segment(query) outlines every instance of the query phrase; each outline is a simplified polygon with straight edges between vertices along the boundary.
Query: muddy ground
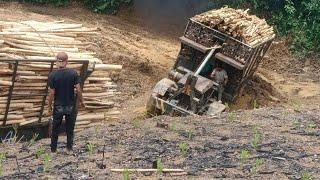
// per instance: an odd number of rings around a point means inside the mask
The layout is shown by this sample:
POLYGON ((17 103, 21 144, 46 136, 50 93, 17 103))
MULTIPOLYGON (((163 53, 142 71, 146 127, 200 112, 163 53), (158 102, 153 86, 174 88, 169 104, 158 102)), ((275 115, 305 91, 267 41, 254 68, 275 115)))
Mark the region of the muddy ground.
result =
POLYGON ((82 23, 87 26, 97 26, 101 28, 101 35, 90 39, 100 47, 91 47, 103 61, 109 63, 122 64, 124 68, 120 75, 115 78, 122 94, 118 99, 119 105, 122 115, 120 121, 105 122, 100 126, 78 133, 75 140, 76 147, 73 154, 67 153, 64 148, 65 137, 61 137, 60 150, 56 155, 48 152, 49 139, 43 139, 37 142, 15 143, 4 143, 0 145, 0 152, 6 152, 6 157, 1 164, 3 168, 2 172, 5 179, 29 179, 33 178, 54 179, 121 179, 123 174, 110 172, 110 168, 151 168, 156 160, 160 158, 164 168, 179 168, 184 169, 186 173, 181 174, 141 173, 131 173, 130 177, 140 179, 187 179, 240 178, 265 179, 297 179, 308 176, 318 179, 320 172, 320 134, 320 119, 319 115, 320 103, 320 78, 319 74, 320 64, 316 57, 310 57, 301 60, 293 57, 288 50, 286 41, 282 39, 277 39, 269 51, 255 76, 235 103, 230 105, 231 109, 219 118, 200 117, 174 118, 161 116, 150 119, 146 119, 144 106, 150 91, 157 81, 166 76, 178 53, 180 45, 177 39, 158 34, 142 26, 133 24, 128 19, 124 20, 114 16, 95 14, 78 6, 63 8, 43 7, 0 2, 0 19, 9 20, 63 20, 70 22, 82 23), (49 163, 45 163, 44 155, 36 156, 42 148, 49 159, 49 163), (252 110, 254 102, 258 102, 259 109, 252 110), (179 145, 187 150, 185 154, 180 152, 179 145), (105 157, 103 163, 105 169, 101 166, 103 153, 105 157), (93 147, 91 156, 88 147, 93 147), (45 173, 43 165, 48 165, 45 173))

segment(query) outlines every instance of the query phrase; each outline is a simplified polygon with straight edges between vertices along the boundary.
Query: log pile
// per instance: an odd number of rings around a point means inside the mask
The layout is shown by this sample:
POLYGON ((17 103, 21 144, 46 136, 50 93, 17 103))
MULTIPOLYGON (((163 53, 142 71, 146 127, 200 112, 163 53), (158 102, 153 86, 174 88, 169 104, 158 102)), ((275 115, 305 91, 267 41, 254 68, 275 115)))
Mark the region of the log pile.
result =
MULTIPOLYGON (((62 51, 68 53, 70 62, 68 67, 76 70, 80 74, 82 63, 72 61, 77 60, 89 60, 89 68, 95 67, 93 72, 89 78, 85 81, 83 94, 87 108, 79 111, 76 127, 77 131, 92 126, 101 121, 109 118, 113 119, 118 117, 119 112, 113 109, 116 105, 113 99, 119 94, 116 84, 113 83, 110 77, 110 73, 121 70, 122 66, 118 65, 104 64, 103 61, 95 57, 95 53, 86 49, 94 44, 85 39, 90 35, 99 34, 99 28, 87 28, 80 24, 67 24, 62 21, 46 22, 28 21, 16 22, 0 21, 0 59, 6 59, 13 60, 20 59, 24 60, 31 59, 54 60, 57 53, 62 51)), ((42 102, 45 96, 46 92, 47 77, 51 67, 51 63, 38 62, 34 61, 20 61, 18 66, 17 75, 14 84, 13 93, 6 125, 17 124, 21 126, 33 123, 38 121, 42 102)), ((0 62, 0 125, 2 125, 6 108, 9 89, 12 85, 12 80, 14 69, 14 65, 7 62, 0 62)), ((45 105, 43 121, 48 120, 47 106, 45 105)))
POLYGON ((229 35, 237 39, 242 41, 251 46, 254 46, 271 38, 275 36, 273 28, 267 24, 265 20, 261 19, 254 15, 249 15, 248 10, 234 9, 226 7, 216 10, 212 10, 195 16, 191 19, 200 23, 224 33, 229 35))

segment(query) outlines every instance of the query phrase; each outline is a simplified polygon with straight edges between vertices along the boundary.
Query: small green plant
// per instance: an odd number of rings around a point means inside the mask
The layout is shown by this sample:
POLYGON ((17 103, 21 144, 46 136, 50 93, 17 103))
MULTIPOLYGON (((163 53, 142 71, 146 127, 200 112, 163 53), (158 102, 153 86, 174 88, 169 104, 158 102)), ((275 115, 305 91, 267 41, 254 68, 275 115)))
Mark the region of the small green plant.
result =
POLYGON ((308 131, 312 131, 313 130, 317 127, 315 123, 313 122, 309 122, 307 128, 308 131))
POLYGON ((161 159, 157 159, 157 165, 156 163, 157 167, 157 172, 161 174, 163 173, 164 166, 163 165, 161 161, 161 159))
POLYGON ((3 172, 3 166, 2 162, 4 161, 6 157, 4 152, 1 152, 0 155, 0 178, 2 176, 3 172))
POLYGON ((240 160, 241 166, 243 166, 245 162, 246 162, 249 157, 250 154, 248 150, 242 150, 240 154, 240 160))
POLYGON ((122 176, 123 174, 123 180, 130 180, 130 173, 128 169, 124 169, 122 176))
POLYGON ((93 153, 95 147, 93 143, 89 142, 91 143, 89 143, 86 145, 86 149, 89 155, 91 156, 93 153))
POLYGON ((187 143, 183 142, 179 144, 180 155, 181 154, 183 156, 185 156, 187 152, 188 148, 188 147, 187 143))
POLYGON ((138 120, 137 118, 133 120, 132 123, 133 127, 136 129, 138 129, 140 127, 140 123, 139 118, 138 120))
POLYGON ((52 160, 51 156, 48 154, 44 154, 43 161, 44 167, 43 171, 44 169, 45 172, 49 170, 50 166, 50 164, 52 160))
POLYGON ((36 151, 36 157, 39 158, 45 153, 45 150, 43 146, 40 146, 36 151))
POLYGON ((251 145, 255 150, 260 142, 261 136, 259 132, 258 131, 257 127, 254 127, 253 130, 253 137, 251 143, 251 145))
POLYGON ((259 158, 257 159, 256 159, 254 164, 252 168, 251 167, 251 172, 254 173, 256 173, 257 169, 263 164, 263 159, 259 158))
POLYGON ((294 111, 300 112, 302 107, 301 103, 297 101, 292 101, 292 104, 294 111))
POLYGON ((230 108, 229 104, 227 102, 224 104, 226 109, 227 110, 231 109, 230 108))
POLYGON ((236 114, 233 112, 231 112, 229 113, 227 119, 228 117, 228 122, 232 122, 231 123, 235 121, 236 117, 236 114))
POLYGON ((259 105, 256 99, 255 101, 254 99, 253 104, 253 109, 258 109, 259 107, 259 105))
POLYGON ((91 9, 95 12, 103 13, 114 14, 118 11, 120 7, 126 5, 130 4, 132 0, 82 0, 85 6, 91 9))
POLYGON ((193 131, 191 130, 187 130, 186 132, 189 139, 193 139, 191 138, 195 135, 193 135, 193 131))
POLYGON ((177 130, 176 123, 174 122, 169 126, 169 130, 175 132, 177 130))
POLYGON ((301 179, 302 180, 312 180, 312 176, 307 172, 303 172, 301 179))
POLYGON ((294 119, 292 123, 293 123, 293 126, 297 128, 298 127, 299 127, 301 123, 298 119, 294 119))

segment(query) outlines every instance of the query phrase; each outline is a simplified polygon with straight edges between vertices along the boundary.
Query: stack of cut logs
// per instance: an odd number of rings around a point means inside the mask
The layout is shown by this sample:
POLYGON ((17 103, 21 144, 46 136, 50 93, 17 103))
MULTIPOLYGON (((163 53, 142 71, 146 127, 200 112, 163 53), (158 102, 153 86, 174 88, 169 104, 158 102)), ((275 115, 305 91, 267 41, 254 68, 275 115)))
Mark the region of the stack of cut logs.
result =
POLYGON ((265 41, 275 36, 273 28, 267 24, 265 20, 261 19, 254 15, 249 15, 248 10, 234 9, 227 7, 225 7, 217 10, 213 10, 203 13, 192 18, 195 21, 210 27, 211 28, 216 29, 233 37, 242 41, 251 46, 255 46, 255 45, 265 41))
MULTIPOLYGON (((119 65, 104 64, 102 60, 94 57, 95 53, 87 50, 91 46, 95 46, 94 43, 85 41, 87 36, 98 34, 99 28, 87 28, 82 26, 82 24, 67 24, 62 21, 48 22, 27 21, 17 22, 0 21, 0 59, 7 59, 11 60, 22 59, 19 63, 17 74, 13 90, 8 117, 6 123, 7 125, 16 124, 21 126, 30 124, 38 121, 40 113, 41 106, 46 93, 47 78, 51 67, 50 62, 45 62, 27 61, 28 59, 49 60, 53 60, 57 53, 62 51, 68 53, 70 62, 68 67, 76 70, 80 74, 82 63, 72 61, 77 60, 89 60, 89 68, 94 68, 93 72, 87 79, 84 85, 84 93, 83 93, 87 108, 79 110, 76 126, 76 131, 93 126, 106 119, 112 119, 117 118, 119 112, 115 110, 115 104, 112 100, 118 94, 117 87, 112 81, 109 74, 121 70, 123 66, 119 65)), ((14 64, 0 61, 0 125, 2 125, 7 104, 9 90, 12 85, 12 80, 14 68, 14 64)), ((48 111, 46 104, 43 115, 43 122, 49 119, 48 111)))

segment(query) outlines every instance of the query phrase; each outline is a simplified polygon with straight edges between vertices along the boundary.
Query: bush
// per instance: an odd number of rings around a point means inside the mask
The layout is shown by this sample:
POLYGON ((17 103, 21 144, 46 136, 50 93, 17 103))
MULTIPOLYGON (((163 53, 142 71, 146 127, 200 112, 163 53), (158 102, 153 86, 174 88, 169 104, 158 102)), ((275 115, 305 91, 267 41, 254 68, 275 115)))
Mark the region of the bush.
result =
MULTIPOLYGON (((133 1, 131 0, 78 0, 76 1, 80 2, 86 7, 93 10, 93 11, 101 13, 115 14, 119 9, 121 6, 129 4, 133 1)), ((67 5, 69 4, 71 0, 22 0, 22 2, 36 4, 53 4, 56 6, 62 6, 67 5)))
POLYGON ((209 8, 220 8, 221 6, 228 5, 232 7, 241 8, 250 8, 254 14, 256 14, 264 18, 266 18, 269 23, 275 26, 278 35, 288 37, 290 44, 290 48, 294 53, 300 57, 304 57, 305 56, 313 53, 317 53, 320 49, 320 1, 318 0, 240 0, 236 1, 232 0, 212 0, 208 3, 209 8))
POLYGON ((297 55, 301 57, 320 51, 320 0, 267 0, 269 1, 261 0, 242 0, 236 5, 239 6, 247 4, 252 8, 254 12, 266 18, 271 24, 275 25, 277 31, 279 35, 288 37, 291 44, 290 49, 297 55))
POLYGON ((69 2, 69 0, 22 0, 22 2, 30 3, 35 4, 54 4, 56 6, 60 6, 67 5, 69 2))
POLYGON ((95 11, 96 12, 112 14, 114 14, 118 11, 120 6, 129 4, 130 2, 131 4, 131 0, 81 0, 84 4, 87 7, 95 11))

